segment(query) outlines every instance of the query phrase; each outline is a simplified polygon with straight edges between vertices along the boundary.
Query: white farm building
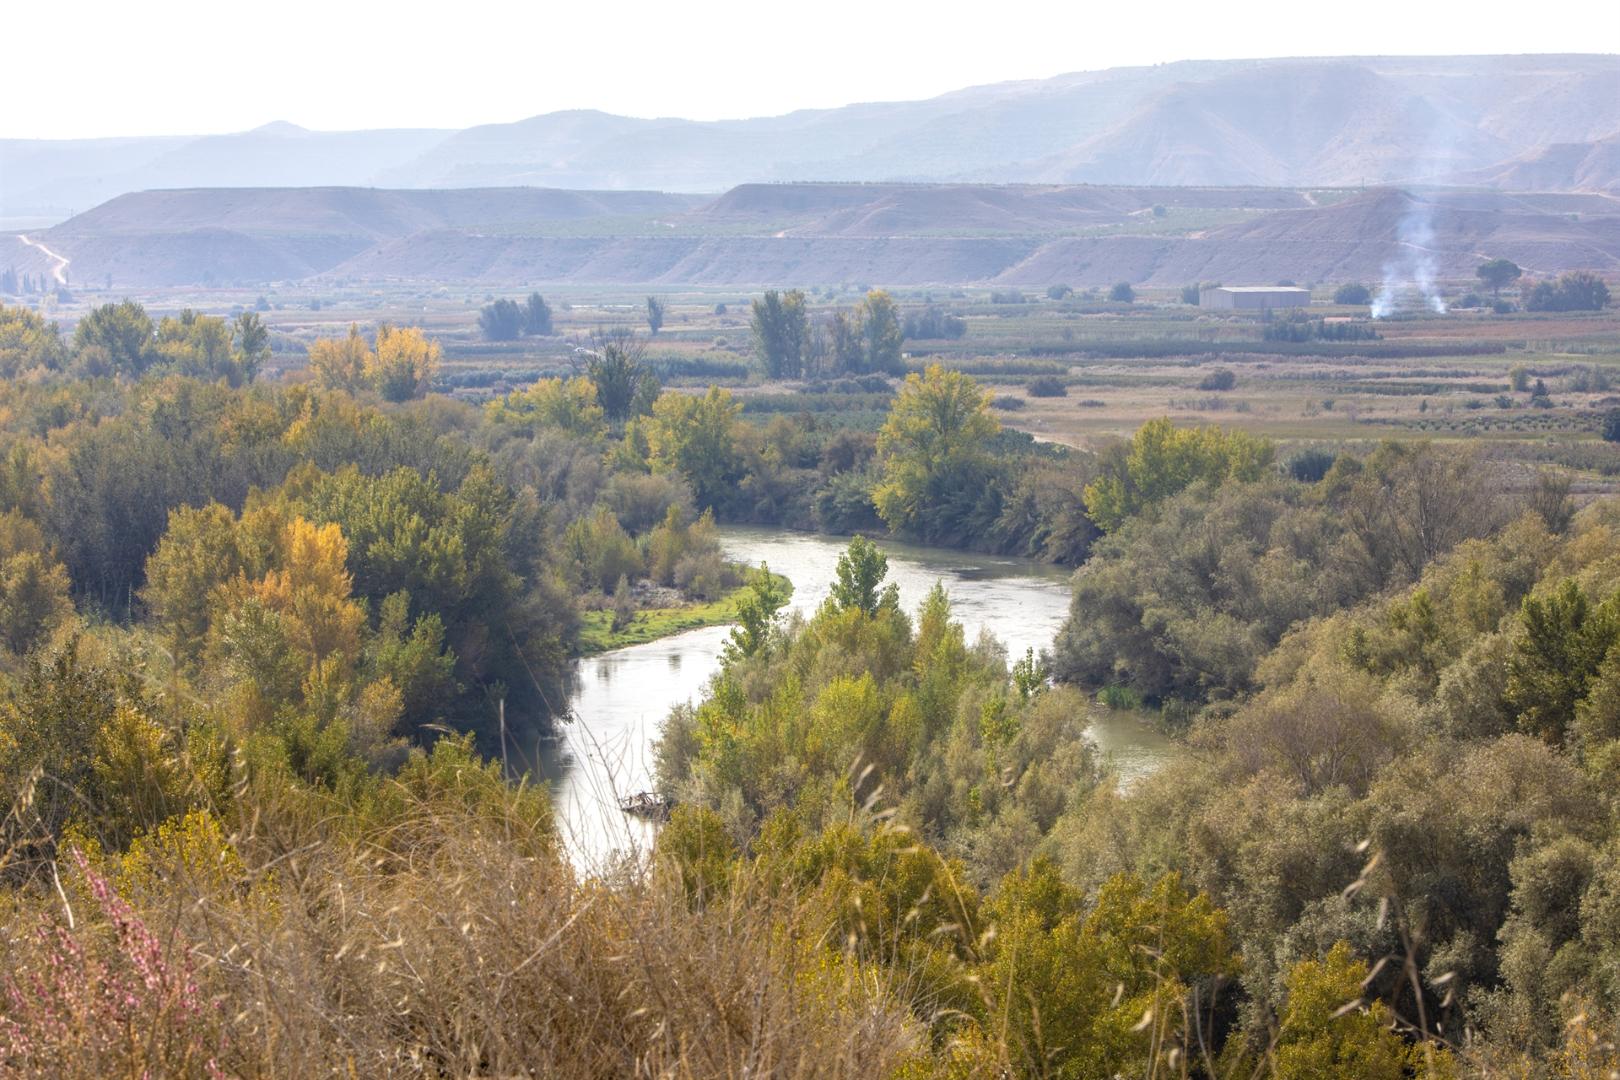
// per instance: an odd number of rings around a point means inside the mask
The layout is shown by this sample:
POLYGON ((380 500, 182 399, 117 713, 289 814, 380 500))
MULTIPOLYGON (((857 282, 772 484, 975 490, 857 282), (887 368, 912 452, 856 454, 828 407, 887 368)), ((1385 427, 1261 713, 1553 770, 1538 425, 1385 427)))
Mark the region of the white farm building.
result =
POLYGON ((1203 288, 1199 295, 1199 306, 1203 308, 1235 310, 1266 310, 1308 306, 1311 298, 1310 290, 1298 287, 1274 286, 1218 286, 1203 288))

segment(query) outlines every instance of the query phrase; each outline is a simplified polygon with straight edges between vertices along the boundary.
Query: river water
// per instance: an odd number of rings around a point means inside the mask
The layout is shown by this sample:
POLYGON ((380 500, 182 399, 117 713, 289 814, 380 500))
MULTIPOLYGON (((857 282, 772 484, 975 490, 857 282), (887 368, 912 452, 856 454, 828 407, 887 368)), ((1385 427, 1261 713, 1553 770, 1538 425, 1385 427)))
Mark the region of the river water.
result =
MULTIPOLYGON (((700 700, 708 680, 717 670, 730 627, 708 627, 582 659, 570 712, 576 719, 565 726, 555 754, 543 763, 542 772, 551 783, 559 827, 577 865, 591 869, 621 851, 644 849, 651 841, 653 827, 618 810, 619 796, 653 789, 653 744, 671 707, 700 700)), ((880 541, 888 560, 888 580, 898 586, 902 606, 913 614, 935 582, 943 582, 970 644, 984 630, 1005 644, 1010 660, 1022 656, 1027 648, 1048 650, 1069 609, 1068 571, 1032 561, 880 541)), ((768 529, 729 527, 720 532, 725 557, 756 567, 763 561, 794 584, 789 610, 810 616, 826 598, 846 539, 768 529)), ((1170 742, 1134 716, 1096 709, 1088 733, 1125 783, 1151 770, 1170 752, 1170 742)))

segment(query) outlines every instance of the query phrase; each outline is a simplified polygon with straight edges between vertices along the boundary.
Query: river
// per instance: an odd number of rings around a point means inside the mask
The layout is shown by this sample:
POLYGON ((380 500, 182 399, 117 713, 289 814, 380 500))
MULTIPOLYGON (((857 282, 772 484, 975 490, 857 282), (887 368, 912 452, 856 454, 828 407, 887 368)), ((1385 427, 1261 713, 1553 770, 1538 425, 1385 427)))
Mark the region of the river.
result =
MULTIPOLYGON (((558 824, 576 864, 592 868, 619 851, 647 847, 653 827, 618 810, 618 796, 653 789, 653 744, 671 707, 700 699, 731 630, 710 626, 581 660, 571 711, 576 720, 565 726, 557 751, 541 769, 552 785, 558 824)), ((1010 658, 1049 648, 1068 611, 1070 593, 1065 570, 1032 561, 880 541, 903 607, 913 613, 936 582, 943 582, 970 644, 983 629, 1005 644, 1010 658)), ((725 557, 754 566, 763 561, 794 584, 789 610, 810 616, 828 595, 837 561, 848 539, 759 528, 727 527, 720 532, 725 557)), ((1125 783, 1153 769, 1170 751, 1170 742, 1135 716, 1096 709, 1088 733, 1125 783)))

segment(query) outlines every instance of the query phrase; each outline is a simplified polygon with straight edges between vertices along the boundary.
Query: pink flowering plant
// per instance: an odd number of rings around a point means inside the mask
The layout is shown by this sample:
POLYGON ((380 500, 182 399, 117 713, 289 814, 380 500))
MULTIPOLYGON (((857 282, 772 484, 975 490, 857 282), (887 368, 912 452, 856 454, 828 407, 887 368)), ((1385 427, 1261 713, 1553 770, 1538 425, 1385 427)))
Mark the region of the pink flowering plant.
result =
POLYGON ((200 991, 189 955, 165 946, 136 911, 76 848, 72 858, 111 935, 94 935, 85 923, 51 921, 36 931, 34 961, 6 980, 0 1003, 0 1075, 48 1077, 66 1074, 136 1077, 224 1077, 217 1061, 224 1042, 216 1012, 200 991))

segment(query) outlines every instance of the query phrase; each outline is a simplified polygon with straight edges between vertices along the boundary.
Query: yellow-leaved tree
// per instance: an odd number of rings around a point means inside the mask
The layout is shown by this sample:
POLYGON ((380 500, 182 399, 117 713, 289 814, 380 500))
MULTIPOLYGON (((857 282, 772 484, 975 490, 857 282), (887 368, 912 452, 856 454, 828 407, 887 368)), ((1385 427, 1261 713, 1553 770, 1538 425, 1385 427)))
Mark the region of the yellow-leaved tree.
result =
POLYGON ((426 394, 437 372, 442 354, 439 344, 425 336, 418 327, 395 328, 385 324, 378 327, 374 352, 367 357, 367 378, 385 400, 399 402, 421 397, 426 394))
POLYGON ((1201 480, 1213 484, 1256 481, 1274 460, 1275 447, 1267 440, 1242 431, 1208 427, 1176 427, 1169 418, 1157 418, 1140 426, 1128 447, 1103 455, 1100 476, 1083 490, 1088 516, 1105 532, 1118 528, 1128 517, 1159 503, 1201 480))
POLYGON ((297 516, 287 526, 282 539, 281 568, 269 572, 253 589, 256 596, 287 620, 290 642, 317 663, 334 656, 351 663, 358 657, 364 610, 351 599, 352 578, 347 569, 348 545, 338 524, 317 525, 297 516))
POLYGON ((352 324, 346 338, 322 338, 310 344, 308 352, 309 369, 316 383, 323 389, 355 393, 365 386, 369 369, 375 365, 375 358, 356 325, 352 324))

